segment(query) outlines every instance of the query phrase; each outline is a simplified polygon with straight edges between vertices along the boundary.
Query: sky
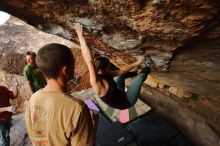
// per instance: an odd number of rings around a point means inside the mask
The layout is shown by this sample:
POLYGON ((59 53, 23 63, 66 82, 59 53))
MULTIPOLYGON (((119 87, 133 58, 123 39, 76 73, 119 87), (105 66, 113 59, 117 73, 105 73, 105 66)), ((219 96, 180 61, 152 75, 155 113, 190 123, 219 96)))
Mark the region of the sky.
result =
POLYGON ((10 14, 9 14, 5 12, 0 11, 0 25, 3 24, 10 18, 10 14))

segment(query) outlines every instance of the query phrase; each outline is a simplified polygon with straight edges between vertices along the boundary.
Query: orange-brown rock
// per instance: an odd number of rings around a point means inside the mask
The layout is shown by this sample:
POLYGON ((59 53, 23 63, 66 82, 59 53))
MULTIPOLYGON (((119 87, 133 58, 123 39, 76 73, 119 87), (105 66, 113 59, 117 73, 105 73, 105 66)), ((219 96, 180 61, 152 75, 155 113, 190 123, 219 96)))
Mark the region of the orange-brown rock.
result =
MULTIPOLYGON (((144 101, 149 102, 153 109, 157 112, 171 120, 188 138, 193 137, 191 140, 193 144, 201 146, 218 146, 220 139, 220 120, 219 116, 220 98, 220 65, 220 13, 219 9, 220 5, 220 0, 120 0, 58 0, 54 1, 40 0, 0 0, 0 9, 18 17, 42 31, 58 35, 73 42, 78 43, 73 27, 75 22, 79 22, 83 24, 86 30, 86 38, 91 49, 95 52, 103 55, 111 59, 111 61, 119 67, 122 67, 136 60, 135 55, 149 55, 155 64, 156 69, 150 73, 156 83, 159 83, 159 87, 174 87, 181 90, 196 96, 195 100, 187 99, 187 102, 158 88, 153 89, 145 87, 143 89, 145 94, 144 101)), ((1 45, 6 44, 10 44, 10 39, 6 37, 1 37, 0 40, 1 45)), ((81 74, 86 72, 86 68, 81 68, 81 74)), ((76 63, 80 63, 81 57, 79 56, 76 63)), ((0 30, 1 36, 5 30, 0 30)), ((30 39, 35 37, 31 34, 30 39)), ((84 73, 83 77, 88 78, 84 73)), ((76 55, 81 52, 75 52, 76 55)), ((5 67, 4 69, 10 70, 5 67)))

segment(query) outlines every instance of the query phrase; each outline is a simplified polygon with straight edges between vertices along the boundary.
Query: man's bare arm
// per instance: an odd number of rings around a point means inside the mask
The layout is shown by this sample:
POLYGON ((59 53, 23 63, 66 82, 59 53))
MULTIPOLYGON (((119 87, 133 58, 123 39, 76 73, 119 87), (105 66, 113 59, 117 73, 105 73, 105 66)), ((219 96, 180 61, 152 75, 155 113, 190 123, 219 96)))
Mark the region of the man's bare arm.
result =
POLYGON ((3 112, 7 111, 8 112, 13 112, 13 108, 15 108, 13 106, 9 106, 7 107, 1 107, 0 109, 0 113, 3 112))
POLYGON ((6 107, 1 107, 0 109, 0 113, 7 111, 6 107))

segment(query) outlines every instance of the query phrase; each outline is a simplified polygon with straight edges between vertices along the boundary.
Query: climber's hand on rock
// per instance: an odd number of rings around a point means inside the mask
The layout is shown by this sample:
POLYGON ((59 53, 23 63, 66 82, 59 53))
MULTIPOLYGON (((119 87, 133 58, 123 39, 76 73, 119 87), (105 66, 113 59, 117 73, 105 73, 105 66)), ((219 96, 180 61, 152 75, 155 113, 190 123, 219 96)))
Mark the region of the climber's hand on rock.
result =
POLYGON ((74 26, 74 28, 78 36, 81 35, 79 36, 83 35, 83 25, 79 23, 75 23, 74 26))
POLYGON ((138 56, 138 59, 136 63, 138 65, 140 65, 144 60, 144 56, 140 56, 139 58, 138 56))

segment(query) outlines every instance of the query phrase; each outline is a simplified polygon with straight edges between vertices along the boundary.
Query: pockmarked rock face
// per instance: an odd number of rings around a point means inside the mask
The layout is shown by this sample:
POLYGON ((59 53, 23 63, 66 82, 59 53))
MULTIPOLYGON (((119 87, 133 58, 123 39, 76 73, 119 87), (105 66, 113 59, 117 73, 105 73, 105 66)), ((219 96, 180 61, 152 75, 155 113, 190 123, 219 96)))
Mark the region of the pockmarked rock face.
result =
POLYGON ((116 65, 120 67, 135 60, 134 55, 147 55, 152 56, 158 70, 167 70, 169 66, 169 62, 172 58, 172 54, 177 48, 186 44, 186 42, 195 37, 199 37, 217 27, 219 18, 219 0, 192 0, 184 1, 178 0, 174 1, 168 0, 148 0, 150 1, 140 0, 136 1, 132 0, 114 0, 110 1, 104 0, 77 0, 71 1, 67 0, 59 1, 51 1, 31 0, 27 1, 11 0, 10 1, 2 0, 1 1, 0 9, 8 12, 27 21, 29 23, 45 31, 60 35, 70 40, 75 40, 75 34, 73 28, 74 22, 79 22, 83 24, 87 31, 87 39, 90 40, 90 47, 99 52, 110 52, 110 56, 108 56, 116 65), (130 57, 123 58, 123 64, 119 59, 121 54, 116 50, 122 50, 123 54, 128 53, 130 57), (105 46, 105 49, 100 48, 100 46, 105 46), (167 53, 166 57, 163 56, 167 53))

